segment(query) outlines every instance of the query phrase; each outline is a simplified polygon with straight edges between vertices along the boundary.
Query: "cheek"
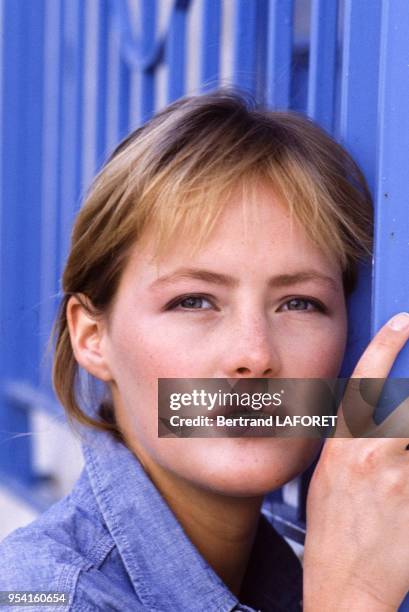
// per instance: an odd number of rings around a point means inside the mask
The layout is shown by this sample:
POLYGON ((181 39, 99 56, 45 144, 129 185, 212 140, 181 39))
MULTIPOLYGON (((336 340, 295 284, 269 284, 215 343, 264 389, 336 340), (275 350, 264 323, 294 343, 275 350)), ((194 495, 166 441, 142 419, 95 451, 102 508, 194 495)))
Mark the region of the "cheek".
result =
POLYGON ((194 346, 181 342, 179 337, 174 337, 170 329, 162 329, 156 322, 148 320, 132 326, 118 325, 112 335, 112 357, 119 379, 126 372, 135 377, 147 379, 162 377, 168 377, 189 376, 193 360, 197 365, 197 358, 203 355, 203 351, 196 350, 194 346))
POLYGON ((112 329, 110 343, 110 357, 111 367, 119 395, 116 399, 116 403, 123 403, 124 413, 136 414, 135 407, 142 405, 150 409, 137 412, 139 422, 149 426, 156 435, 157 429, 156 413, 157 401, 157 378, 185 378, 206 377, 208 373, 208 354, 203 348, 203 343, 196 343, 191 340, 182 342, 180 337, 172 333, 172 329, 163 329, 151 320, 140 320, 137 325, 125 325, 126 317, 122 317, 112 329))
POLYGON ((347 332, 347 323, 346 318, 340 316, 339 320, 328 320, 316 325, 307 325, 294 329, 294 327, 281 335, 281 353, 283 360, 283 368, 286 377, 315 378, 330 378, 338 376, 341 366, 346 346, 347 332))

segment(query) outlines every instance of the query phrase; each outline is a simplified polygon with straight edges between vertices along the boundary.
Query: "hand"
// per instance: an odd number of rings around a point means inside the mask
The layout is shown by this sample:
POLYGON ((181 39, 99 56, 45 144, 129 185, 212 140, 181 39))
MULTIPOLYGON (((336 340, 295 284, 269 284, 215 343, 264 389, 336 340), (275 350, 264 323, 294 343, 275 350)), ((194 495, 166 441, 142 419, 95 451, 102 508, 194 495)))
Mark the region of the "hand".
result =
MULTIPOLYGON (((304 554, 304 611, 309 612, 336 612, 340 611, 359 612, 396 611, 409 589, 409 453, 406 449, 409 438, 352 438, 345 421, 341 404, 335 437, 326 441, 310 485, 307 502, 307 532, 304 554)), ((369 345, 356 366, 351 378, 387 378, 397 355, 409 338, 409 315, 401 315, 406 326, 395 330, 391 323, 398 321, 398 314, 380 330, 369 345)), ((405 405, 405 410, 409 415, 409 408, 405 405)))

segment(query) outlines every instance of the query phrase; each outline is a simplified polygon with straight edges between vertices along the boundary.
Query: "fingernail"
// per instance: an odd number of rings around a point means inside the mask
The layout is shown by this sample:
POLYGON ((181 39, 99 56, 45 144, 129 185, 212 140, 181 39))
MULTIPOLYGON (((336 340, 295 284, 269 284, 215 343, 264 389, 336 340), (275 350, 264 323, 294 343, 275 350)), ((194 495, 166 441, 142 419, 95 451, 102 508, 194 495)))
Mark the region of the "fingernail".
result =
POLYGON ((393 330, 397 331, 401 331, 409 327, 409 313, 404 312, 397 315, 396 315, 389 320, 388 324, 393 330))

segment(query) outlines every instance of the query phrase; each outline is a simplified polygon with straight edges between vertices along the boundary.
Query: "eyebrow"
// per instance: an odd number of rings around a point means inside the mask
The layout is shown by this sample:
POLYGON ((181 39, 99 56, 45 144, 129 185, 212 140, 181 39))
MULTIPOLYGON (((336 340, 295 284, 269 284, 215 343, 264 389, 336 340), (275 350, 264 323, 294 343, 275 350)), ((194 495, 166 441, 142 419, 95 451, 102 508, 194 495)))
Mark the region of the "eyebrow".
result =
MULTIPOLYGON (((155 280, 149 287, 154 290, 181 280, 199 280, 225 287, 233 288, 239 286, 239 280, 231 276, 204 269, 194 268, 182 268, 163 276, 155 280)), ((309 281, 313 281, 325 284, 330 288, 339 292, 339 286, 333 278, 322 273, 312 269, 298 271, 298 272, 290 274, 281 274, 273 276, 267 281, 270 288, 282 288, 296 284, 304 283, 309 281)))

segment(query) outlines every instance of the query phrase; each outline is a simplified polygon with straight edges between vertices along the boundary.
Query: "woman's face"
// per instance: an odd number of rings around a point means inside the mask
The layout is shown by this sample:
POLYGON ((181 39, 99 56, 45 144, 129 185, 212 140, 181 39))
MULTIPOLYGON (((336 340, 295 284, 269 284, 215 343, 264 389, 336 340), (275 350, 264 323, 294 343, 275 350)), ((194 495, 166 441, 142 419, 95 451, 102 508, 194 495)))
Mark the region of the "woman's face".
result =
POLYGON ((176 242, 173 250, 157 263, 153 261, 152 241, 148 240, 143 248, 136 244, 122 277, 108 326, 103 330, 101 350, 110 372, 110 384, 118 422, 130 446, 147 468, 157 466, 198 486, 225 494, 242 496, 263 494, 291 479, 311 463, 319 446, 318 440, 256 437, 228 438, 158 438, 157 378, 200 378, 275 377, 282 378, 337 377, 345 349, 347 323, 341 273, 337 262, 330 259, 311 243, 305 230, 290 221, 289 214, 269 187, 259 185, 255 193, 259 214, 249 222, 245 233, 241 206, 243 196, 239 193, 229 201, 210 239, 197 255, 193 256, 190 241, 176 242))

